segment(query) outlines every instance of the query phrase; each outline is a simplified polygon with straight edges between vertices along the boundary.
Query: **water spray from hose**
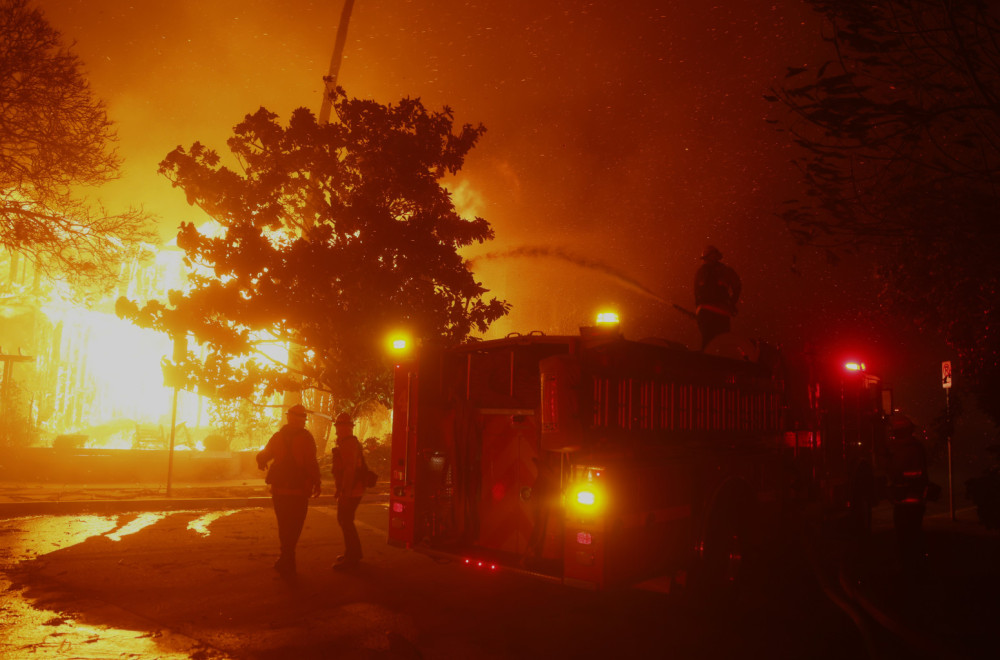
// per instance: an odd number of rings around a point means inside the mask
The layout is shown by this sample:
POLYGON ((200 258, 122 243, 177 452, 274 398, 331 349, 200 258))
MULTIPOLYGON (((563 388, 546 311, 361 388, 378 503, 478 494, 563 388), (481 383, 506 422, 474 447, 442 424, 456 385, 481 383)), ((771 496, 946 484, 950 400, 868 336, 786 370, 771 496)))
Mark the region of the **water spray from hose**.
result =
POLYGON ((613 279, 627 288, 668 305, 672 303, 649 289, 622 271, 612 266, 597 260, 572 253, 563 249, 537 246, 522 246, 516 248, 480 255, 466 261, 466 267, 471 270, 476 263, 500 259, 515 258, 547 258, 565 261, 580 267, 599 272, 613 279))

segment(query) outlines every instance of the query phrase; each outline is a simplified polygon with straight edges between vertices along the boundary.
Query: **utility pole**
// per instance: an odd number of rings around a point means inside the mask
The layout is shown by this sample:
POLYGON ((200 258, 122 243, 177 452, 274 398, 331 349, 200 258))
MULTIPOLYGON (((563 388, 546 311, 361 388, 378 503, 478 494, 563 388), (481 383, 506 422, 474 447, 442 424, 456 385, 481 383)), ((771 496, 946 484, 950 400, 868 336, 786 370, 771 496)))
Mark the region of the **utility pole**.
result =
POLYGON ((325 124, 329 122, 332 104, 331 95, 336 88, 340 65, 346 40, 348 26, 355 0, 345 0, 342 11, 334 48, 329 67, 319 118, 319 124, 325 124))
MULTIPOLYGON (((172 382, 173 387, 168 459, 168 468, 166 488, 166 497, 171 497, 172 493, 172 481, 173 465, 176 431, 176 425, 179 389, 176 375, 173 375, 172 382)), ((173 334, 173 364, 176 365, 187 358, 187 339, 186 334, 173 334)))
MULTIPOLYGON (((336 89, 340 66, 346 41, 347 31, 355 0, 345 0, 342 10, 328 72, 325 80, 323 96, 318 121, 321 126, 329 123, 332 107, 331 95, 336 89)), ((292 344, 289 348, 289 366, 300 369, 304 361, 302 348, 292 344)), ((285 407, 302 402, 302 390, 294 392, 285 391, 282 402, 285 407)), ((315 209, 321 205, 322 194, 314 186, 309 204, 315 209)), ((312 225, 312 215, 307 212, 304 217, 307 229, 312 225)), ((325 430, 328 434, 329 427, 325 430)))

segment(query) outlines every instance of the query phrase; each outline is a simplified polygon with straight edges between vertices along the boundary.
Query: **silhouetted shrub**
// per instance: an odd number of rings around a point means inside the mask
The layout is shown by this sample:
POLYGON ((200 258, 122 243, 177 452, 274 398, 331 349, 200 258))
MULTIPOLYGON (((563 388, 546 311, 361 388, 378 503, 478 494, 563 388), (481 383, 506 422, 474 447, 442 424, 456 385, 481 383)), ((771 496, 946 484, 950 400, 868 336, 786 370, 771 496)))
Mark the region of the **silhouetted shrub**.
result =
POLYGON ((966 496, 975 502, 979 519, 988 529, 1000 529, 1000 461, 1000 444, 991 446, 986 449, 997 459, 994 464, 985 470, 981 476, 968 479, 966 483, 966 496))

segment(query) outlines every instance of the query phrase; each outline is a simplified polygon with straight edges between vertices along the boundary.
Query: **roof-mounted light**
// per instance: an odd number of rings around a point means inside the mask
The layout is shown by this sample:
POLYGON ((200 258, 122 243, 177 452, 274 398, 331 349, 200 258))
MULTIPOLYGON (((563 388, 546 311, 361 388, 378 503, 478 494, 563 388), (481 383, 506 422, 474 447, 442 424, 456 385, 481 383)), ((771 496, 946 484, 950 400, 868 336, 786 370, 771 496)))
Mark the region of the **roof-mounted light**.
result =
POLYGON ((844 368, 849 371, 862 372, 866 370, 866 365, 862 362, 850 361, 844 364, 844 368))
POLYGON ((385 346, 391 359, 399 361, 407 359, 410 357, 413 350, 414 343, 411 337, 406 333, 399 330, 388 335, 385 339, 385 346))
POLYGON ((602 312, 597 315, 596 323, 599 325, 616 325, 620 323, 619 315, 615 312, 602 312))

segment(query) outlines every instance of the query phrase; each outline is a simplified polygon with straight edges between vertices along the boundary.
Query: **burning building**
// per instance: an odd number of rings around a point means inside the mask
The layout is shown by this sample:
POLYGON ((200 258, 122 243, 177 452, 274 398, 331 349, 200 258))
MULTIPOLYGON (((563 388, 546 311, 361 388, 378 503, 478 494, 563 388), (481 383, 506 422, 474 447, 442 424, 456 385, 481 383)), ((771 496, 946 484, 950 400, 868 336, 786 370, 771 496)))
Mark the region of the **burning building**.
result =
MULTIPOLYGON (((44 282, 18 254, 4 254, 0 269, 0 347, 4 360, 1 417, 3 443, 9 446, 49 446, 60 443, 93 448, 165 448, 169 438, 174 391, 164 383, 161 361, 171 355, 172 343, 164 334, 137 327, 114 313, 114 300, 122 294, 134 299, 165 298, 168 290, 182 287, 187 275, 182 252, 170 244, 158 249, 151 247, 123 267, 118 291, 83 299, 63 284, 44 282)), ((176 439, 178 447, 203 448, 205 437, 213 432, 208 398, 182 391, 177 396, 176 439)), ((251 436, 240 443, 246 448, 261 441, 251 436)), ((272 414, 260 421, 269 426, 272 414)))

